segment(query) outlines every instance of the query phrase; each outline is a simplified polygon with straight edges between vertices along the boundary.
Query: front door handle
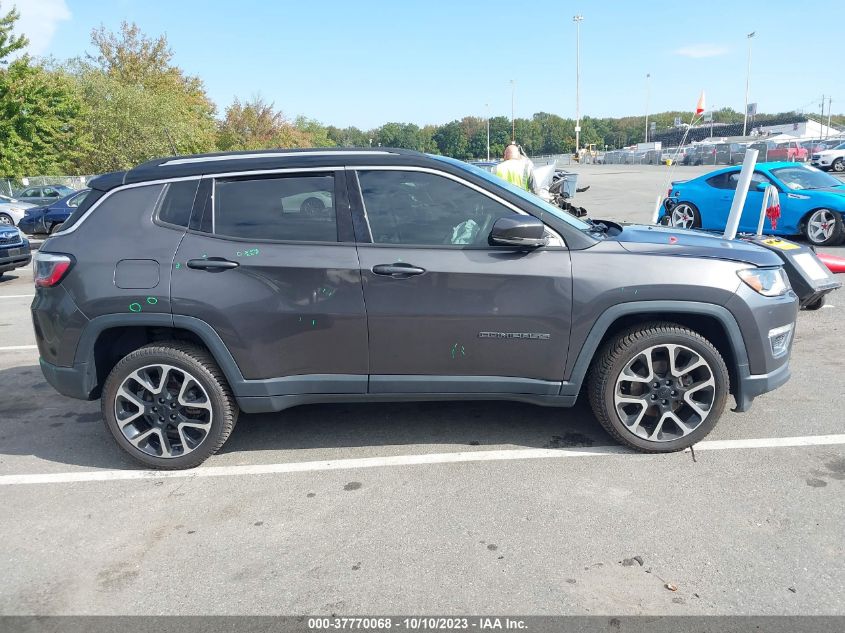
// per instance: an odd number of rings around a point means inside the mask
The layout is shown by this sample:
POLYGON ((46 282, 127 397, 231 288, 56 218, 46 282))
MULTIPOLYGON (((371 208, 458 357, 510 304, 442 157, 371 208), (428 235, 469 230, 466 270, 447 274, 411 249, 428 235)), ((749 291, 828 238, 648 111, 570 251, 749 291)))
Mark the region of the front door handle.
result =
POLYGON ((414 266, 406 263, 399 262, 392 264, 383 264, 372 266, 372 272, 378 275, 387 275, 400 279, 425 273, 425 269, 414 266))
POLYGON ((211 272, 216 272, 235 268, 239 266, 238 262, 231 261, 221 258, 204 258, 200 259, 192 259, 187 261, 187 265, 189 268, 201 270, 207 270, 211 272))

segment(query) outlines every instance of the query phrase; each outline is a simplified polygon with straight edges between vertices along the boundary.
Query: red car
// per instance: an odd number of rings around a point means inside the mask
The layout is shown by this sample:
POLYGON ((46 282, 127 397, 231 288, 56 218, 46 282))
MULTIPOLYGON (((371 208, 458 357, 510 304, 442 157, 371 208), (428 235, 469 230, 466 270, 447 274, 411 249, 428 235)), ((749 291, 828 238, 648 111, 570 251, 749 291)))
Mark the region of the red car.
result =
POLYGON ((808 159, 808 150, 799 143, 794 141, 776 143, 775 147, 769 149, 766 159, 768 161, 806 162, 808 159))

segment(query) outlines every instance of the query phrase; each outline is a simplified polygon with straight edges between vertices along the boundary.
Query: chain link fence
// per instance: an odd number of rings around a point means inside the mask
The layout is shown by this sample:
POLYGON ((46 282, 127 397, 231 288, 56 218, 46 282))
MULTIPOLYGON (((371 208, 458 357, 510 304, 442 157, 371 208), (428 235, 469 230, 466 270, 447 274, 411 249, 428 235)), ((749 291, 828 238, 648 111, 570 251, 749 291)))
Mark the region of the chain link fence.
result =
POLYGON ((64 185, 77 190, 85 188, 88 182, 95 175, 85 175, 81 176, 33 176, 20 179, 8 178, 4 178, 0 179, 0 194, 12 197, 24 189, 32 187, 55 185, 64 185))

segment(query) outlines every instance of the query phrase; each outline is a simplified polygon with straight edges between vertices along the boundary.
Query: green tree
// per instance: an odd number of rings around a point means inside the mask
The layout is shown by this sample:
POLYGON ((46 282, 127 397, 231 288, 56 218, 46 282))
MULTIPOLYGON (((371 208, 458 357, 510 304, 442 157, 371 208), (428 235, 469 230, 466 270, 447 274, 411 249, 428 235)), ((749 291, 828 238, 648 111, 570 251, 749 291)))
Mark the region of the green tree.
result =
MULTIPOLYGON (((259 95, 242 104, 237 98, 226 110, 225 117, 219 126, 217 144, 218 148, 223 151, 276 148, 283 147, 310 147, 308 131, 301 129, 287 120, 281 111, 277 111, 272 103, 268 103, 259 95)), ((307 127, 307 123, 302 120, 302 125, 307 127)))
POLYGON ((25 48, 29 43, 27 38, 23 34, 15 35, 13 32, 14 26, 21 15, 14 6, 11 10, 0 18, 0 64, 6 64, 9 55, 25 48))
POLYGON ((150 38, 141 33, 136 25, 123 22, 119 33, 111 33, 101 27, 92 31, 92 42, 96 52, 81 59, 72 60, 68 67, 75 78, 78 90, 87 107, 86 132, 92 142, 92 150, 86 153, 80 165, 81 170, 91 172, 126 169, 155 156, 206 152, 215 149, 217 123, 214 117, 216 109, 206 94, 202 83, 198 78, 186 75, 172 63, 172 54, 165 36, 150 38))
POLYGON ((434 132, 433 139, 437 145, 440 154, 460 159, 472 158, 468 146, 468 140, 465 134, 465 130, 460 121, 456 120, 441 126, 434 132))
POLYGON ((55 174, 66 173, 71 170, 75 160, 85 148, 79 129, 83 107, 67 77, 59 72, 52 72, 41 65, 34 64, 26 54, 10 62, 9 56, 23 49, 29 43, 24 35, 11 35, 19 14, 13 9, 0 18, 0 175, 17 178, 28 175, 55 174))

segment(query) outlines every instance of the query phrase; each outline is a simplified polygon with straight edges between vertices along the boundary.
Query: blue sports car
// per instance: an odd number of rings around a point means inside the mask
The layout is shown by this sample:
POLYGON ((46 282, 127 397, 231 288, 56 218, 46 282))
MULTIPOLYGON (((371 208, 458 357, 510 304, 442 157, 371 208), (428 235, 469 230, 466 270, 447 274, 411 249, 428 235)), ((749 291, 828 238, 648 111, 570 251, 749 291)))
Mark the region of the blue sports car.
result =
MULTIPOLYGON (((788 162, 757 163, 739 225, 739 232, 756 232, 766 186, 771 183, 778 189, 782 214, 775 229, 767 217, 764 224, 764 233, 785 236, 802 235, 813 245, 824 246, 839 245, 845 238, 845 226, 842 221, 845 210, 845 184, 832 176, 807 165, 788 162)), ((683 228, 697 228, 722 232, 725 227, 739 177, 741 167, 737 166, 718 170, 690 180, 673 182, 661 212, 661 223, 683 228)))
POLYGON ((26 209, 24 217, 18 222, 18 228, 28 234, 50 234, 57 230, 70 215, 83 201, 90 190, 84 189, 75 192, 63 198, 48 205, 26 209))

